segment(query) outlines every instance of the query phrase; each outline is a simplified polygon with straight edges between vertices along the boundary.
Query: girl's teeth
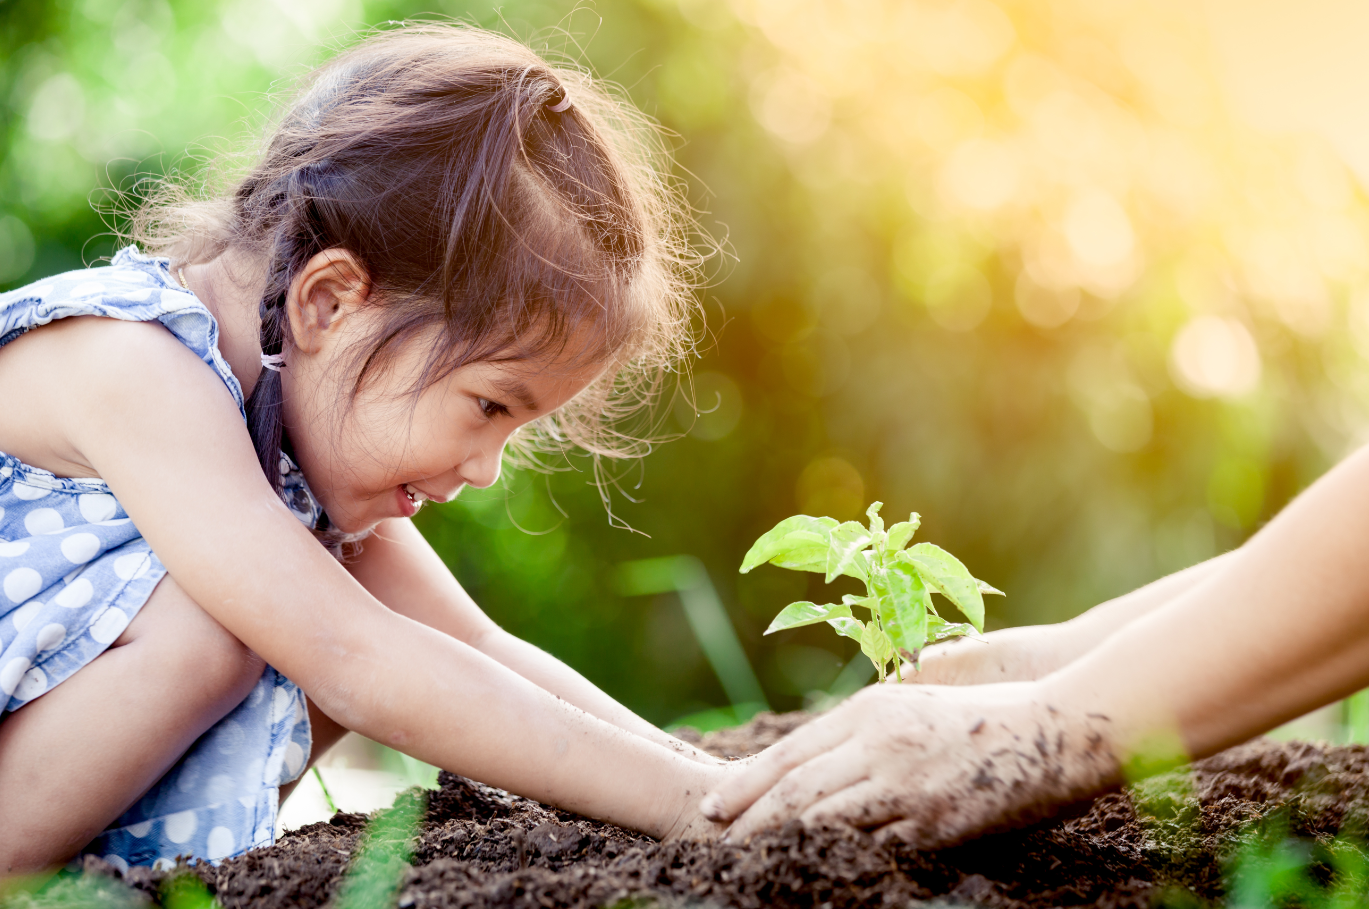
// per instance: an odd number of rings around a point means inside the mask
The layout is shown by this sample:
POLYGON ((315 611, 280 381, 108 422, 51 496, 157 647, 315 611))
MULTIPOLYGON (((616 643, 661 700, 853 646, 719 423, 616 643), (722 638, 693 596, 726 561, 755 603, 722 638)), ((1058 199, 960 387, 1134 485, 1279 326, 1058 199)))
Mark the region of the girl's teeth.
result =
POLYGON ((404 487, 404 492, 411 502, 417 505, 426 500, 426 496, 420 491, 415 489, 407 483, 404 487))

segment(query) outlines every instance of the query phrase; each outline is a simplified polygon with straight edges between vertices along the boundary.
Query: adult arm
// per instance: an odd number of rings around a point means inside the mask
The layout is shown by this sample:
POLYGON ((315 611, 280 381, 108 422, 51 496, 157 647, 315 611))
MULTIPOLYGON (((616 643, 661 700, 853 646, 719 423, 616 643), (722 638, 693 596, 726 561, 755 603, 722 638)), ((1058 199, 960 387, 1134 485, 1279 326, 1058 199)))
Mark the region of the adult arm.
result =
POLYGON ((73 318, 21 339, 5 354, 10 367, 48 377, 34 387, 36 410, 51 415, 48 429, 69 441, 69 460, 89 467, 107 482, 163 563, 195 602, 245 644, 299 684, 321 711, 344 726, 440 767, 560 806, 663 837, 691 827, 699 793, 722 773, 606 722, 567 703, 465 643, 384 607, 324 551, 268 488, 235 405, 213 372, 158 325, 73 318))
POLYGON ((603 721, 702 763, 715 764, 717 759, 669 735, 623 706, 562 661, 500 628, 479 608, 409 519, 394 519, 382 523, 364 543, 360 556, 347 566, 352 575, 373 595, 391 609, 465 643, 542 688, 603 721))
POLYGON ((799 730, 707 797, 704 812, 721 821, 741 815, 729 836, 740 836, 795 816, 810 822, 881 826, 924 847, 950 843, 989 829, 1027 822, 1049 814, 1059 805, 1115 785, 1133 757, 1176 747, 1196 758, 1216 752, 1369 684, 1369 498, 1369 453, 1362 449, 1322 478, 1206 578, 1134 621, 1064 668, 1038 681, 965 687, 880 686, 799 730))
POLYGON ((1068 621, 1051 625, 1023 626, 992 631, 979 638, 960 638, 928 648, 922 655, 920 671, 905 663, 903 677, 906 684, 965 685, 1035 680, 1055 672, 1096 647, 1115 632, 1142 616, 1148 615, 1219 571, 1234 555, 1229 552, 1160 579, 1137 590, 1105 602, 1068 621))

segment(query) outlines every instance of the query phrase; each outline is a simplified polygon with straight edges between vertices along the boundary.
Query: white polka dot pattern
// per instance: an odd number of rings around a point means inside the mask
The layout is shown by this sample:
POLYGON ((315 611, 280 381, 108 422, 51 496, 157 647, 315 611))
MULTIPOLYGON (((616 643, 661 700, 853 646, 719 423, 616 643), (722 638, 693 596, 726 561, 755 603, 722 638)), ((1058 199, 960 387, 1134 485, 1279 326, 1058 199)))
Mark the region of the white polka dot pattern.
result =
POLYGON ((118 577, 126 581, 143 577, 151 568, 151 558, 150 553, 132 553, 116 558, 113 564, 113 570, 118 577))
POLYGON ((16 631, 22 631, 32 620, 43 607, 43 603, 36 601, 30 601, 12 612, 9 617, 16 631))
POLYGON ((43 583, 42 576, 34 569, 27 567, 21 567, 10 570, 4 577, 3 588, 6 597, 13 603, 20 603, 32 597, 42 589, 43 583))
POLYGON ((65 528, 65 524, 59 512, 53 508, 37 508, 25 515, 24 526, 30 535, 37 536, 59 532, 65 528))
POLYGON ((118 510, 118 503, 114 496, 106 493, 92 493, 78 495, 78 508, 83 518, 90 523, 98 523, 112 519, 118 510))
POLYGON ((206 857, 212 860, 218 860, 232 855, 235 850, 235 838, 232 830, 226 827, 218 826, 211 830, 206 840, 206 857))
POLYGON ((77 532, 69 535, 63 539, 60 547, 63 555, 66 559, 75 564, 82 564, 91 560, 99 552, 101 544, 100 538, 96 534, 85 532, 77 532))
POLYGON ((66 629, 63 625, 56 623, 48 623, 37 634, 35 643, 39 652, 55 649, 66 638, 66 629))
POLYGON ((197 814, 192 810, 185 810, 171 815, 166 818, 164 824, 165 836, 171 843, 184 844, 196 830, 197 824, 197 814))
POLYGON ((28 701, 48 691, 48 681, 46 675, 42 669, 37 667, 32 667, 23 675, 15 689, 14 696, 17 700, 28 701))
POLYGON ((129 624, 129 616, 121 610, 115 607, 107 607, 92 624, 89 632, 92 638, 102 644, 112 644, 129 624))
POLYGON ((78 609, 90 602, 94 595, 94 588, 91 582, 85 578, 77 578, 57 593, 53 601, 57 605, 67 609, 78 609))
POLYGON ((12 695, 23 676, 31 664, 27 658, 17 657, 9 660, 0 667, 0 691, 7 696, 12 695))
POLYGON ((51 490, 43 486, 27 484, 29 483, 15 482, 11 491, 15 498, 21 501, 33 501, 48 496, 51 492, 51 490))

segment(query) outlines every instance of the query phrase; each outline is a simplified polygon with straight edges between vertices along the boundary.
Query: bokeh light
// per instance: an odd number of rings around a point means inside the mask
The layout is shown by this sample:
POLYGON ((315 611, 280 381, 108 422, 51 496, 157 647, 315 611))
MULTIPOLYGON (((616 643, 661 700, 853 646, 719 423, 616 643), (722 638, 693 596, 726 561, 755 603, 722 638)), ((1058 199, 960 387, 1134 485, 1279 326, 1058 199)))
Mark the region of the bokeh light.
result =
POLYGON ((687 552, 705 562, 774 704, 795 707, 855 650, 815 629, 762 637, 771 615, 791 598, 828 599, 844 592, 765 568, 739 578, 735 567, 756 535, 798 510, 853 519, 878 497, 889 515, 922 512, 926 537, 948 547, 1008 596, 990 604, 990 626, 1064 619, 1107 597, 1237 545, 1310 481, 1369 435, 1369 196, 1369 70, 1355 44, 1369 23, 1359 6, 1117 0, 599 0, 592 9, 538 1, 410 0, 60 0, 2 6, 3 157, 0 161, 0 284, 11 287, 111 251, 91 205, 141 172, 195 169, 264 120, 270 95, 356 31, 429 12, 467 18, 547 45, 615 80, 670 130, 701 221, 725 248, 702 294, 709 318, 693 379, 664 402, 662 433, 679 437, 618 472, 608 494, 619 528, 607 518, 588 463, 570 456, 550 478, 514 471, 504 485, 421 515, 422 529, 496 619, 556 653, 657 722, 723 701, 671 597, 631 600, 614 595, 609 578, 622 560, 687 552))

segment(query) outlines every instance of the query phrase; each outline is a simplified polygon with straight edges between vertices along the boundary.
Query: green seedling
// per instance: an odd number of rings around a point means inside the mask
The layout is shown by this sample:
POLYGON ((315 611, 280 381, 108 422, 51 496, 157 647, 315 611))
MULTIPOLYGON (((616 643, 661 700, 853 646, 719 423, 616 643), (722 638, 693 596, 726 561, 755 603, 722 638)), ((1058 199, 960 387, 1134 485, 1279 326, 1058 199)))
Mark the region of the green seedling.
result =
POLYGON ((883 504, 877 501, 868 508, 869 528, 857 522, 840 523, 833 518, 802 515, 787 518, 757 540, 746 556, 740 570, 743 574, 766 562, 785 568, 823 573, 828 584, 843 574, 865 583, 865 596, 845 595, 839 604, 792 603, 779 613, 764 634, 826 621, 841 635, 855 640, 876 668, 881 682, 886 681, 888 664, 893 660, 895 677, 901 682, 900 656, 918 666, 920 653, 927 645, 983 630, 984 606, 982 595, 1003 593, 973 577, 959 560, 931 542, 909 546, 921 522, 916 512, 908 520, 886 528, 878 513, 883 504), (934 592, 947 598, 969 619, 969 623, 949 623, 938 614, 931 597, 934 592), (862 622, 852 611, 857 608, 867 611, 869 619, 862 622))

